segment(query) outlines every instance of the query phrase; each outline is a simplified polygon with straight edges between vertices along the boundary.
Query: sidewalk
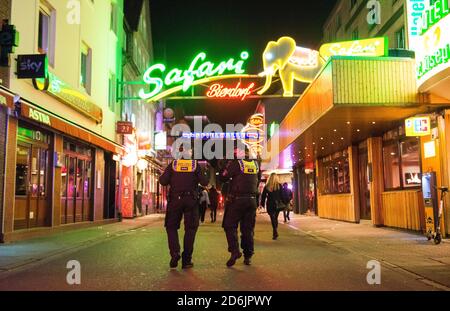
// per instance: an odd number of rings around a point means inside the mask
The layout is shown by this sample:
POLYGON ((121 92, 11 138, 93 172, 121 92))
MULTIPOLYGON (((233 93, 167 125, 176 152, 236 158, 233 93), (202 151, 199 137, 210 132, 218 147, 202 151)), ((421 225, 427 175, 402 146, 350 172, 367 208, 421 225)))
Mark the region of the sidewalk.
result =
POLYGON ((51 259, 53 257, 104 241, 104 240, 142 228, 156 221, 163 219, 164 214, 156 214, 134 219, 128 219, 118 222, 101 226, 97 226, 57 233, 47 236, 16 242, 9 244, 0 244, 0 275, 6 272, 10 272, 32 264, 51 259))
POLYGON ((291 223, 285 225, 293 229, 309 235, 327 244, 365 256, 372 260, 376 260, 394 269, 398 269, 410 274, 425 282, 435 282, 450 288, 450 244, 448 240, 444 240, 440 245, 435 245, 432 241, 428 241, 423 235, 387 228, 376 228, 368 221, 364 221, 359 224, 348 223, 307 216, 291 215, 291 223))

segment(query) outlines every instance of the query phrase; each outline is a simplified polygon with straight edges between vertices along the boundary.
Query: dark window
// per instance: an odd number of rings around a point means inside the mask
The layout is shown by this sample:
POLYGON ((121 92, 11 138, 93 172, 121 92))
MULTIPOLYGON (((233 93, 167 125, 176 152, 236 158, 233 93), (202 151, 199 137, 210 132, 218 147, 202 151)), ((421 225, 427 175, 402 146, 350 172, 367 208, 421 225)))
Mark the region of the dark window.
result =
POLYGON ((406 46, 405 41, 405 28, 403 27, 395 33, 396 45, 397 48, 401 49, 405 49, 406 46))
POLYGON ((343 151, 322 159, 319 174, 319 178, 320 190, 321 194, 333 194, 350 193, 350 179, 349 160, 347 151, 343 151))
POLYGON ((420 151, 420 139, 415 137, 405 137, 403 127, 402 127, 397 130, 390 131, 384 135, 383 142, 383 154, 384 176, 385 190, 399 190, 420 187, 421 185, 421 174, 420 151))

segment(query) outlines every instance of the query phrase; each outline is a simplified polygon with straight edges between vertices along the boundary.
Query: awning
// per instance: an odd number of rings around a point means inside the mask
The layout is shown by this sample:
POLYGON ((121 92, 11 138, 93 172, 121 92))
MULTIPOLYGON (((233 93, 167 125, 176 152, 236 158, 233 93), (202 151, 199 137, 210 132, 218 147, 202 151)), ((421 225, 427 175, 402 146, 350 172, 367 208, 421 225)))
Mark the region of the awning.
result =
POLYGON ((82 127, 69 120, 67 120, 45 109, 25 100, 21 100, 20 103, 21 110, 20 111, 20 116, 46 127, 59 131, 65 134, 81 140, 85 142, 96 146, 115 154, 123 155, 124 151, 122 146, 97 134, 90 130, 82 127))
POLYGON ((348 146, 362 141, 367 137, 380 135, 386 131, 395 127, 401 121, 413 115, 429 113, 446 105, 426 103, 420 100, 417 91, 414 60, 406 58, 333 57, 327 64, 287 115, 280 125, 279 135, 280 167, 283 168, 283 163, 310 162, 316 159, 341 150, 348 146), (287 162, 286 156, 290 158, 287 162))

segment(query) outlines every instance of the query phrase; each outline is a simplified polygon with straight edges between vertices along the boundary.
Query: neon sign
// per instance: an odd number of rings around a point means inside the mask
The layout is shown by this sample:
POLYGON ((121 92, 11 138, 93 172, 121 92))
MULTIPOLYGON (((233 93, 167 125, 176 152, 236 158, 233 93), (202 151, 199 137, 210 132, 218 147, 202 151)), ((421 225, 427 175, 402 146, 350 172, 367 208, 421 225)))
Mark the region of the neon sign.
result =
POLYGON ((246 97, 252 94, 252 90, 255 86, 255 83, 251 83, 248 87, 244 88, 245 87, 241 87, 241 83, 239 82, 236 86, 232 88, 228 88, 218 83, 211 85, 206 95, 211 98, 228 98, 232 99, 239 98, 243 101, 244 101, 246 97))
POLYGON ((450 12, 448 0, 437 0, 430 9, 426 10, 423 14, 422 23, 421 33, 422 35, 426 33, 427 31, 441 20, 450 14, 450 12))
POLYGON ((241 133, 245 134, 247 136, 241 140, 244 144, 248 146, 248 147, 252 153, 257 155, 261 155, 263 149, 262 144, 264 141, 264 129, 263 131, 264 123, 264 115, 259 113, 251 116, 248 121, 246 126, 242 129, 241 133))
POLYGON ((260 73, 260 77, 266 77, 266 81, 262 90, 257 93, 261 96, 268 91, 272 83, 273 76, 278 72, 281 79, 284 92, 283 96, 288 97, 293 97, 293 84, 294 80, 302 82, 309 83, 313 81, 315 77, 322 67, 323 63, 319 56, 319 53, 316 51, 296 46, 295 40, 289 37, 283 37, 276 41, 269 42, 263 54, 263 58, 264 72, 260 73))
POLYGON ((450 29, 450 17, 449 0, 441 0, 435 1, 432 5, 426 2, 420 1, 420 6, 417 0, 408 0, 408 20, 411 25, 410 28, 410 48, 416 52, 416 68, 419 90, 431 79, 450 67, 450 32, 447 30, 450 29), (412 25, 420 30, 412 31, 412 25), (423 14, 420 19, 418 15, 421 10, 423 14))
POLYGON ((150 86, 151 91, 147 92, 143 89, 140 90, 139 95, 143 100, 155 101, 179 90, 186 91, 192 86, 209 82, 215 79, 232 78, 241 77, 245 73, 244 66, 249 57, 249 52, 243 51, 240 55, 240 59, 236 61, 232 58, 221 62, 217 65, 209 61, 206 61, 206 54, 202 52, 196 55, 187 70, 182 70, 175 68, 170 71, 164 76, 166 69, 165 64, 156 64, 148 68, 144 74, 143 78, 144 82, 150 86), (162 91, 165 86, 171 88, 162 93, 162 91), (177 88, 172 86, 178 85, 177 88), (225 73, 229 74, 226 77, 225 73))
POLYGON ((382 37, 380 38, 375 38, 360 40, 349 41, 333 43, 325 44, 320 48, 320 54, 323 58, 328 59, 332 56, 368 56, 372 57, 381 56, 388 56, 388 37, 382 37))

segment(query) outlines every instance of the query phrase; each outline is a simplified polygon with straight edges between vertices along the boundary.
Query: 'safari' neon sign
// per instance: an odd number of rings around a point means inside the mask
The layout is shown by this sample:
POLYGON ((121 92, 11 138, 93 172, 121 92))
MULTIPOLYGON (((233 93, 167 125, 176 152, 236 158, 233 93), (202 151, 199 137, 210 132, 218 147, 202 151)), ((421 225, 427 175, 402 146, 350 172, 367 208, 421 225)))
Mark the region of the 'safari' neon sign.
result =
POLYGON ((255 83, 251 83, 248 87, 244 88, 245 87, 241 87, 241 83, 239 82, 236 86, 232 88, 228 88, 223 85, 218 83, 211 85, 206 95, 211 98, 226 98, 231 99, 240 98, 242 102, 248 96, 252 94, 252 91, 255 86, 255 83))
POLYGON ((143 100, 156 101, 170 94, 180 91, 186 91, 192 86, 210 82, 216 80, 227 78, 243 77, 245 72, 244 65, 249 57, 249 52, 243 51, 240 55, 240 59, 236 61, 232 58, 221 62, 217 65, 209 61, 206 61, 206 54, 202 52, 197 55, 192 61, 188 69, 184 70, 174 68, 165 75, 166 67, 164 64, 156 64, 148 68, 144 74, 143 79, 145 83, 149 85, 151 91, 147 92, 143 89, 140 90, 139 95, 143 100), (163 92, 164 87, 170 88, 163 92))

